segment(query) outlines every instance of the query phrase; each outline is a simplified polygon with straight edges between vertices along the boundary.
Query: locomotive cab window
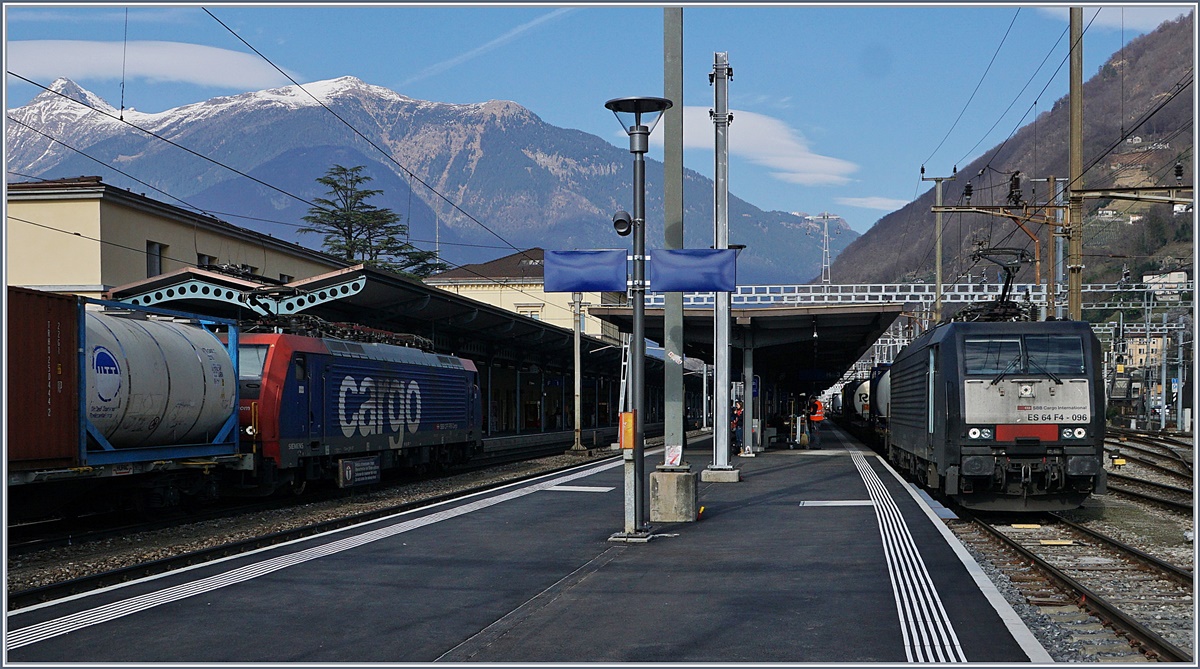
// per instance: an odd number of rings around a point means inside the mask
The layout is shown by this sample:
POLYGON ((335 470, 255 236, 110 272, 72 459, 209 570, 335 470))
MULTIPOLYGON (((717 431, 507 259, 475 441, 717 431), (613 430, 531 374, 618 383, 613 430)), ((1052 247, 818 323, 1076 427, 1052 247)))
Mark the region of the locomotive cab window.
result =
POLYGON ((966 337, 963 343, 963 358, 965 373, 971 375, 992 375, 1022 370, 1020 337, 966 337))
POLYGON ((1080 375, 1086 372, 1082 338, 1071 336, 1025 335, 1025 341, 1029 362, 1030 372, 1042 372, 1051 374, 1080 375))
POLYGON ((239 345, 238 354, 239 380, 261 380, 267 354, 269 349, 269 345, 239 345))
POLYGON ((238 350, 239 388, 240 396, 245 399, 258 399, 261 385, 266 357, 269 349, 269 345, 239 345, 238 350))

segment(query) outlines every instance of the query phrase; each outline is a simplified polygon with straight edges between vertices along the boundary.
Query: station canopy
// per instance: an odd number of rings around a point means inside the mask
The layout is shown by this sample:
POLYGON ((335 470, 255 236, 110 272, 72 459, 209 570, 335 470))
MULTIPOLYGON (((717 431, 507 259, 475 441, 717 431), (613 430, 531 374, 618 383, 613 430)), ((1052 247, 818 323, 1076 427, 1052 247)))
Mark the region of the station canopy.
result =
MULTIPOLYGON (((812 394, 829 388, 868 351, 902 313, 903 304, 871 304, 867 305, 822 305, 798 307, 763 307, 730 309, 731 347, 738 351, 753 347, 753 372, 766 382, 775 383, 790 392, 812 394)), ((684 355, 713 362, 714 309, 709 308, 684 308, 684 355)), ((588 314, 614 324, 624 332, 632 332, 632 307, 591 307, 588 314)), ((664 337, 664 309, 645 309, 645 332, 647 338, 661 342, 664 337)), ((731 363, 736 373, 742 366, 741 353, 734 353, 731 363)))
MULTIPOLYGON (((235 319, 242 322, 271 321, 271 315, 313 317, 332 323, 351 323, 392 332, 416 335, 432 341, 435 352, 470 358, 478 362, 561 369, 573 368, 573 331, 434 287, 401 275, 360 265, 284 284, 271 284, 198 268, 187 268, 109 290, 109 299, 177 311, 235 319)), ((586 335, 580 338, 585 373, 616 374, 620 364, 620 348, 586 335)))

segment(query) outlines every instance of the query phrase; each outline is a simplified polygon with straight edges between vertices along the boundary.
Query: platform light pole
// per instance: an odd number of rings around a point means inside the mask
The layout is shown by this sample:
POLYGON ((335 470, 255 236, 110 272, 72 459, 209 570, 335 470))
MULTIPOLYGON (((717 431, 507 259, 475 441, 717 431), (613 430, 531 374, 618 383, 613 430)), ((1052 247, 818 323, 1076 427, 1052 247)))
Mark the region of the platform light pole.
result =
POLYGON ((645 356, 645 195, 645 155, 648 151, 650 134, 662 115, 673 103, 666 98, 652 97, 611 98, 604 106, 613 112, 630 138, 630 151, 634 157, 634 202, 632 219, 625 211, 618 211, 613 218, 615 228, 621 236, 633 233, 633 279, 630 291, 633 307, 633 328, 629 359, 629 379, 632 391, 634 421, 632 510, 627 503, 624 533, 613 537, 617 539, 636 539, 647 536, 649 527, 647 508, 648 491, 645 475, 644 446, 645 380, 644 368, 645 356), (643 115, 651 122, 649 127, 643 123, 643 115))

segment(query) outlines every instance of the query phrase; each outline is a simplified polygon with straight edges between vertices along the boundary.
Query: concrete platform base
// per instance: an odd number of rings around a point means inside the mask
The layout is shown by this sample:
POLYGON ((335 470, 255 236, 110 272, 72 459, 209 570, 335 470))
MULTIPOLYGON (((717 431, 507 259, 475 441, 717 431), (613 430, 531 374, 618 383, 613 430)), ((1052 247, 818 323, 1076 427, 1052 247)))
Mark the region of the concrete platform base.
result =
POLYGON ((650 522, 693 522, 697 520, 698 499, 696 475, 689 471, 658 470, 650 473, 650 522))
POLYGON ((647 543, 656 536, 647 532, 643 533, 629 533, 622 532, 613 534, 609 537, 608 541, 612 542, 627 543, 647 543))
POLYGON ((723 482, 727 483, 740 481, 740 470, 736 469, 721 470, 719 469, 706 469, 701 472, 701 482, 723 482))

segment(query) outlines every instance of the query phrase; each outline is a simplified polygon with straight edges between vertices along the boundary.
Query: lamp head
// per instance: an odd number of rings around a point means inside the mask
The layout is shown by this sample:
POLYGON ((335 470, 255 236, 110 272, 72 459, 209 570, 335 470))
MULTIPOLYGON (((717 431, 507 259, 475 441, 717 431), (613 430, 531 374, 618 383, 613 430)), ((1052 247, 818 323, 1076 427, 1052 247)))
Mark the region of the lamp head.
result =
POLYGON ((605 107, 612 111, 622 125, 622 129, 629 135, 634 129, 649 125, 649 129, 644 131, 646 135, 650 134, 661 118, 661 113, 674 105, 669 99, 655 97, 629 97, 611 99, 605 103, 605 107), (643 119, 644 114, 648 119, 643 119))

